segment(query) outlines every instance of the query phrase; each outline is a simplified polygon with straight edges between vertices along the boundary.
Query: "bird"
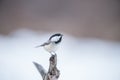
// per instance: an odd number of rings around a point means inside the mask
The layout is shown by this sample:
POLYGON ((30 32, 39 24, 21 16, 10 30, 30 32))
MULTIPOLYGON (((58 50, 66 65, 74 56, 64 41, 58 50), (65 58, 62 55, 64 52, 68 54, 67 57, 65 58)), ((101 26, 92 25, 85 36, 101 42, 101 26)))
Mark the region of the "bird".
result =
POLYGON ((41 47, 42 47, 48 52, 52 55, 56 54, 56 50, 58 49, 59 45, 60 44, 62 40, 63 34, 59 33, 55 33, 57 34, 54 34, 51 36, 50 37, 47 41, 40 45, 36 46, 36 48, 41 47))

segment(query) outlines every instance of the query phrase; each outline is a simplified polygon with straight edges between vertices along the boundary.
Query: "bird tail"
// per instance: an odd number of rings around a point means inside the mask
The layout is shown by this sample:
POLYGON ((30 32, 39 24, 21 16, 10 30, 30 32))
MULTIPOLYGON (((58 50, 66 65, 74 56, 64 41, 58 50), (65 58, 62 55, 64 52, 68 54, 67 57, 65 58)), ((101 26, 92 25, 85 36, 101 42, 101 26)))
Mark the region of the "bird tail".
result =
POLYGON ((41 47, 43 45, 37 45, 39 46, 35 46, 35 48, 41 47))

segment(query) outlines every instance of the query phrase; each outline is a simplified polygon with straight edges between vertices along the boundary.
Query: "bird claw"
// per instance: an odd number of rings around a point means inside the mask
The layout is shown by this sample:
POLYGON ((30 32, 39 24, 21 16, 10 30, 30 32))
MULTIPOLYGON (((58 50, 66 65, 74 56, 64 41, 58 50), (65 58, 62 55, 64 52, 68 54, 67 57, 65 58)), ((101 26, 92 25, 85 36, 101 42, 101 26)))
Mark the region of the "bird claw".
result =
POLYGON ((57 54, 54 52, 50 52, 51 56, 53 56, 57 54))

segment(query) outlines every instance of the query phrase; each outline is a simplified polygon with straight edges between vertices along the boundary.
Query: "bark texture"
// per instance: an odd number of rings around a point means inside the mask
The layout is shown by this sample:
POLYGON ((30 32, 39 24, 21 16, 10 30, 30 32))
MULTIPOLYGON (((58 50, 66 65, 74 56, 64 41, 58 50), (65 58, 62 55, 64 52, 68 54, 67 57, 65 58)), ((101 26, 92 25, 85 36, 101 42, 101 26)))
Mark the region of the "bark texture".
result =
POLYGON ((43 80, 58 80, 59 76, 60 76, 60 72, 57 68, 57 55, 55 54, 56 55, 51 55, 50 59, 49 60, 49 68, 47 72, 40 64, 39 64, 35 62, 32 63, 34 64, 41 75, 43 80))

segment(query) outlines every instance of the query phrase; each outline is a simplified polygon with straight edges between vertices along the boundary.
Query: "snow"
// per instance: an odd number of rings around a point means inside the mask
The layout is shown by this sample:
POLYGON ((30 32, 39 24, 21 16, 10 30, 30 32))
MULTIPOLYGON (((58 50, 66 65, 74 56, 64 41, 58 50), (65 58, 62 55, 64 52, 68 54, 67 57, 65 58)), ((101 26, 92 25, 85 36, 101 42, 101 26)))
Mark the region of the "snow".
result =
MULTIPOLYGON (((60 46, 61 46, 59 50, 56 52, 58 57, 58 70, 59 68, 61 74, 59 80, 120 80, 120 43, 118 42, 112 42, 98 39, 92 38, 88 38, 84 39, 78 38, 68 35, 64 33, 63 40, 60 46)), ((43 65, 46 70, 48 69, 49 65, 49 61, 50 54, 47 52, 42 48, 36 48, 34 47, 42 43, 47 40, 52 33, 43 33, 45 32, 37 33, 30 30, 20 30, 10 34, 9 36, 4 36, 0 35, 0 80, 42 80, 42 78, 35 67, 32 62, 34 61, 43 65)))

